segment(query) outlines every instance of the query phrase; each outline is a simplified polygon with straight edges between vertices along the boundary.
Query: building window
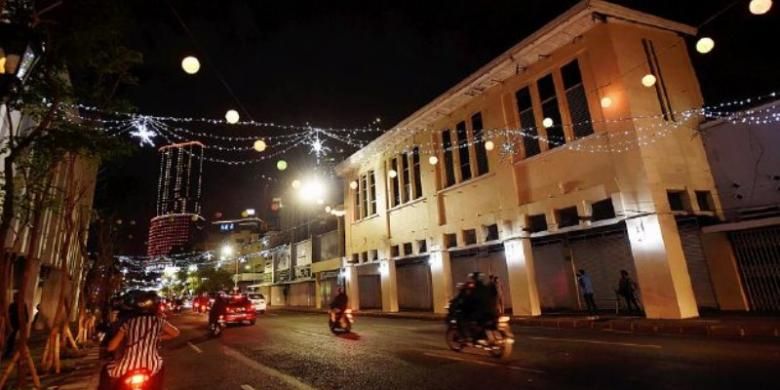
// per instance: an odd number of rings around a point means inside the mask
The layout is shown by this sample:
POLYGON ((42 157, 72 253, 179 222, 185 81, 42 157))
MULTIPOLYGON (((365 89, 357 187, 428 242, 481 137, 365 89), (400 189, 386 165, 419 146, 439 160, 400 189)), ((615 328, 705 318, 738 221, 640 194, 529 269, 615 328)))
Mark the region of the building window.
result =
POLYGON ((485 227, 486 234, 486 238, 485 239, 487 242, 499 240, 499 234, 498 225, 496 224, 492 224, 485 227))
POLYGON ((695 191, 696 196, 700 211, 713 211, 713 205, 712 196, 710 191, 695 191))
POLYGON ((459 153, 460 165, 461 181, 469 180, 472 177, 470 163, 470 156, 468 136, 465 121, 461 121, 456 126, 457 145, 459 153))
POLYGON ((413 246, 411 242, 407 243, 404 243, 403 246, 403 254, 406 256, 412 255, 413 253, 413 246))
POLYGON ((410 178, 410 167, 409 160, 410 156, 407 154, 405 154, 400 157, 401 158, 403 187, 403 193, 402 202, 407 202, 411 200, 412 184, 410 178))
POLYGON ((558 223, 558 227, 561 228, 579 225, 579 219, 578 212, 576 206, 557 210, 558 223))
POLYGON ((399 257, 399 245, 394 245, 390 247, 391 251, 391 258, 394 258, 399 257))
POLYGON ((489 171, 487 152, 484 146, 484 134, 483 123, 481 113, 476 113, 471 117, 471 121, 477 166, 477 176, 485 174, 489 171))
POLYGON ((362 175, 359 186, 361 191, 361 201, 362 205, 361 210, 361 214, 364 218, 369 215, 368 204, 368 190, 367 175, 362 175))
POLYGON ((477 239, 476 230, 474 229, 465 229, 467 230, 463 230, 463 237, 464 245, 473 245, 477 243, 477 239))
POLYGON ((414 147, 412 154, 413 168, 414 186, 413 190, 414 194, 414 199, 422 198, 422 184, 421 177, 420 160, 420 156, 419 147, 414 147))
MULTIPOLYGON (((399 178, 396 173, 395 177, 390 177, 392 192, 391 202, 391 207, 394 207, 400 205, 401 201, 399 183, 399 178)), ((398 172, 397 158, 393 158, 390 162, 390 165, 388 171, 392 170, 398 172)))
POLYGON ((369 260, 372 261, 377 261, 378 259, 378 251, 376 250, 369 250, 369 260))
POLYGON ((552 126, 546 128, 546 137, 549 150, 562 145, 566 142, 562 125, 562 121, 552 73, 536 81, 539 93, 543 116, 543 120, 552 120, 552 126))
POLYGON ((373 169, 367 173, 368 178, 369 192, 369 215, 373 215, 377 213, 376 206, 376 180, 373 169))
POLYGON ((667 191, 667 196, 670 208, 673 211, 684 211, 688 210, 686 198, 684 191, 672 190, 667 191))
POLYGON ((360 180, 355 181, 358 183, 358 188, 354 189, 353 192, 354 206, 354 210, 353 215, 354 221, 359 221, 362 217, 360 207, 361 203, 360 198, 360 180))
POLYGON ((445 248, 453 248, 457 246, 457 239, 456 234, 452 233, 450 234, 444 234, 444 242, 445 248))
POLYGON ((592 220, 597 221, 615 218, 616 216, 612 200, 609 198, 601 201, 595 202, 591 205, 592 213, 592 220))
POLYGON ((427 241, 425 240, 418 240, 417 243, 418 249, 418 253, 427 253, 427 241))
POLYGON ((352 256, 352 263, 354 264, 360 261, 360 255, 356 253, 353 253, 352 256))
POLYGON ((361 255, 361 262, 367 262, 368 260, 368 252, 362 252, 361 255))
POLYGON ((540 153, 540 149, 537 126, 529 87, 524 87, 515 93, 518 110, 521 130, 523 131, 523 142, 525 153, 525 158, 530 157, 540 153))
POLYGON ((528 229, 531 233, 540 232, 548 230, 547 222, 545 214, 539 214, 537 215, 532 215, 528 217, 528 229))
POLYGON ((453 145, 451 137, 451 133, 449 129, 442 131, 442 144, 444 152, 445 182, 445 187, 451 186, 455 184, 454 165, 453 152, 453 145))
POLYGON ((579 61, 576 59, 561 68, 561 72, 567 101, 568 103, 574 137, 576 139, 590 135, 593 131, 587 98, 583 83, 579 61))
POLYGON ((653 42, 646 39, 642 39, 642 42, 646 58, 647 64, 650 70, 650 73, 656 77, 656 82, 654 86, 663 117, 668 121, 674 121, 675 119, 674 114, 665 84, 656 53, 653 42))

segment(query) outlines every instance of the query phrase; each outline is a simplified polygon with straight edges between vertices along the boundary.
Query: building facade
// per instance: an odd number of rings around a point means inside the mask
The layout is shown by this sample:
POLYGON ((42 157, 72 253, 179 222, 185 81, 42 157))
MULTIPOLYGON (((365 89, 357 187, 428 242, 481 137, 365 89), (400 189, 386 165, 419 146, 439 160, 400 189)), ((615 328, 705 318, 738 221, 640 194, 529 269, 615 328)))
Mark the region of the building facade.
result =
POLYGON ((264 262, 260 254, 264 247, 261 238, 267 230, 266 222, 256 217, 244 217, 239 219, 213 221, 211 225, 205 247, 206 250, 220 257, 219 261, 222 261, 227 270, 234 271, 239 284, 241 286, 262 282, 264 278, 264 262), (227 254, 222 254, 227 247, 227 254))
POLYGON ((697 34, 695 28, 601 1, 581 2, 428 104, 340 164, 337 171, 345 180, 347 289, 354 307, 443 312, 456 287, 473 270, 499 276, 506 307, 517 315, 538 315, 545 312, 583 308, 574 272, 584 268, 593 278, 596 301, 602 308, 613 307, 620 271, 625 269, 638 284, 643 309, 649 318, 690 318, 714 300, 706 260, 689 247, 684 219, 722 218, 721 204, 700 137, 694 137, 700 118, 693 112, 704 103, 684 38, 697 34))
POLYGON ((156 216, 151 220, 150 225, 147 252, 148 256, 153 257, 169 255, 173 252, 184 252, 192 249, 199 231, 198 226, 203 220, 201 198, 204 145, 198 141, 163 146, 159 150, 161 156, 157 199, 156 216))

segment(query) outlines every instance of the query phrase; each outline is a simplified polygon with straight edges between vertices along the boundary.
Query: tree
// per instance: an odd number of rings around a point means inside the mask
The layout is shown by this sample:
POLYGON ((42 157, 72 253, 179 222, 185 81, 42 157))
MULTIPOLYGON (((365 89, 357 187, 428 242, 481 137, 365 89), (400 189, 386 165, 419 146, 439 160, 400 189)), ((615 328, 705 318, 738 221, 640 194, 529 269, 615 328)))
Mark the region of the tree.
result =
POLYGON ((220 268, 210 267, 205 267, 198 271, 198 276, 200 279, 200 283, 196 290, 197 293, 208 292, 213 292, 223 290, 228 290, 232 288, 234 284, 232 277, 234 277, 232 273, 220 268))
MULTIPOLYGON (((128 106, 116 97, 121 87, 136 82, 130 73, 132 67, 141 62, 140 54, 124 46, 122 33, 127 25, 123 19, 122 2, 94 0, 75 0, 57 3, 44 9, 35 9, 27 0, 8 0, 0 4, 8 17, 18 23, 30 24, 34 30, 46 43, 46 51, 23 88, 5 101, 9 134, 0 141, 0 149, 4 154, 4 171, 0 189, 2 193, 2 210, 0 214, 0 240, 3 244, 0 271, 0 285, 9 289, 11 264, 17 256, 8 245, 10 238, 19 236, 18 232, 11 232, 15 221, 29 230, 30 244, 19 295, 23 298, 30 287, 30 279, 35 274, 33 257, 40 237, 41 215, 50 202, 57 199, 47 182, 46 175, 41 175, 38 189, 32 190, 35 181, 21 179, 35 166, 46 171, 67 164, 67 159, 79 156, 98 160, 114 153, 113 140, 104 133, 85 129, 66 115, 74 103, 85 103, 105 109, 120 109, 128 106), (11 111, 20 112, 24 120, 12 121, 11 111)), ((23 326, 14 361, 26 361, 36 387, 40 386, 27 345, 28 331, 23 326)), ((6 319, 5 310, 0 310, 0 331, 4 330, 6 319)), ((5 290, 0 296, 0 307, 9 307, 5 290)), ((20 304, 20 319, 27 322, 27 313, 20 304)), ((7 368, 0 380, 1 388, 11 371, 7 368)), ((72 235, 78 229, 75 225, 70 227, 72 235)))

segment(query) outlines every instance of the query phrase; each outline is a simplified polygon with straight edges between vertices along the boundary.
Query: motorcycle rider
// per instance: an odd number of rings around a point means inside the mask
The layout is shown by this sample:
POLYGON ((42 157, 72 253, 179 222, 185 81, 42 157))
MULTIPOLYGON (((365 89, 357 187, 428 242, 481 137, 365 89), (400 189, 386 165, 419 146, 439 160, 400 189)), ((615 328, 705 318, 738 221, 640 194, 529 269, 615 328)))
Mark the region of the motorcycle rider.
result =
POLYGON ((338 287, 337 294, 332 301, 330 305, 331 313, 331 321, 336 322, 340 320, 342 315, 348 307, 348 296, 344 291, 343 287, 338 287))
POLYGON ((223 293, 219 293, 216 298, 209 312, 209 326, 215 326, 218 320, 220 315, 225 315, 227 310, 227 299, 223 293))
POLYGON ((107 390, 116 388, 120 379, 129 372, 139 369, 148 370, 151 376, 149 383, 149 389, 162 389, 163 361, 157 350, 158 342, 175 338, 180 334, 179 330, 168 322, 160 315, 159 298, 155 292, 128 294, 130 300, 129 304, 134 310, 121 325, 119 329, 109 342, 107 348, 109 352, 117 352, 121 346, 123 350, 120 356, 105 366, 101 374, 100 389, 107 390))
POLYGON ((468 291, 465 296, 465 301, 463 305, 463 316, 469 325, 464 328, 469 329, 473 323, 480 329, 479 334, 471 335, 479 339, 485 339, 485 329, 494 325, 497 317, 495 307, 491 306, 490 289, 481 279, 481 274, 476 272, 469 274, 469 279, 465 287, 468 291))

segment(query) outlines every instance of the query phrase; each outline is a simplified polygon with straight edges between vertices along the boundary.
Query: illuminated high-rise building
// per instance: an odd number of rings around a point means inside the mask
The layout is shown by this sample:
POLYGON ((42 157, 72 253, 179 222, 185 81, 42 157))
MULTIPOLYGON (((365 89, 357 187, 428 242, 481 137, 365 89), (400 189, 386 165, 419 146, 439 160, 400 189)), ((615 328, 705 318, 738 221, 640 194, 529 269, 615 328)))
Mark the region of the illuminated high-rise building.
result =
POLYGON ((187 142, 165 146, 159 149, 161 158, 158 185, 156 215, 151 221, 150 226, 147 254, 153 257, 167 255, 181 250, 191 249, 198 222, 203 219, 201 216, 202 208, 201 200, 202 186, 203 156, 204 145, 199 142, 187 142))

